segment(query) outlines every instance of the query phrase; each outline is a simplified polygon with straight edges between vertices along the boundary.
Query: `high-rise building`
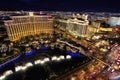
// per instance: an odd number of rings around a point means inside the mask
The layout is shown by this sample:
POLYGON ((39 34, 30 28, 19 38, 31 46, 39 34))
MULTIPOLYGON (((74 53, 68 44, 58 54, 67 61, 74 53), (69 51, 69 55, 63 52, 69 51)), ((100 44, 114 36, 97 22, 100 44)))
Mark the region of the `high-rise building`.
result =
POLYGON ((5 22, 5 23, 8 34, 8 36, 11 41, 15 41, 20 39, 22 37, 30 35, 34 35, 43 33, 47 33, 52 34, 53 32, 53 19, 48 15, 34 15, 33 12, 30 12, 29 15, 21 16, 11 16, 12 20, 3 21, 5 22))
POLYGON ((90 25, 88 26, 87 31, 87 36, 90 37, 94 35, 94 34, 99 32, 100 30, 100 23, 98 22, 92 21, 90 25))
POLYGON ((53 34, 54 32, 54 26, 57 25, 58 28, 62 30, 67 32, 67 33, 76 37, 76 38, 79 37, 86 37, 89 32, 88 29, 89 25, 88 16, 87 14, 70 14, 68 18, 66 19, 65 17, 64 19, 58 18, 57 19, 50 16, 52 15, 44 14, 43 11, 41 16, 41 13, 35 12, 18 12, 18 11, 13 13, 11 12, 5 12, 9 14, 7 15, 12 15, 8 17, 12 18, 9 20, 4 20, 4 24, 5 23, 8 35, 10 41, 15 41, 21 39, 23 37, 30 35, 34 35, 44 33, 53 34), (18 15, 13 15, 13 14, 17 14, 18 15), (56 24, 52 23, 55 22, 56 22, 56 24))
POLYGON ((59 28, 64 31, 65 31, 74 36, 80 36, 81 37, 86 36, 87 29, 89 22, 87 19, 87 16, 83 15, 78 15, 77 13, 77 16, 72 16, 75 18, 71 19, 71 18, 66 20, 62 19, 61 20, 57 20, 56 24, 58 25, 58 29, 59 28))

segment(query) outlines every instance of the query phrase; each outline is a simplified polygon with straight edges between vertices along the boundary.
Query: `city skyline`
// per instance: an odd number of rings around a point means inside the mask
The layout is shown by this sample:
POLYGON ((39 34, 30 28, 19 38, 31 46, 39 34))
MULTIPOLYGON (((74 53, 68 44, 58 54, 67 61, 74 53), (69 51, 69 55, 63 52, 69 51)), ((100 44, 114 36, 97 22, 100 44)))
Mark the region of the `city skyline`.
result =
POLYGON ((11 11, 18 10, 26 10, 30 11, 28 10, 38 11, 42 10, 45 11, 91 11, 96 12, 94 11, 101 12, 120 12, 120 10, 119 1, 115 0, 108 0, 110 1, 106 0, 13 0, 11 1, 7 0, 3 0, 5 1, 0 1, 0 10, 8 10, 6 11, 13 10, 11 11))
MULTIPOLYGON (((119 21, 120 21, 119 13, 109 13, 83 12, 64 12, 54 11, 56 12, 48 11, 0 11, 1 16, 0 14, 1 28, 3 28, 4 26, 5 31, 0 30, 0 42, 1 40, 0 47, 0 80, 38 80, 36 79, 45 80, 72 80, 70 79, 85 80, 120 80, 120 40, 119 42, 120 36, 120 25, 119 21), (109 25, 108 22, 109 22, 115 25, 109 25)), ((28 0, 24 2, 28 2, 30 1, 28 0)), ((34 2, 35 1, 31 1, 29 2, 34 2)), ((25 1, 20 1, 23 2, 25 1)))

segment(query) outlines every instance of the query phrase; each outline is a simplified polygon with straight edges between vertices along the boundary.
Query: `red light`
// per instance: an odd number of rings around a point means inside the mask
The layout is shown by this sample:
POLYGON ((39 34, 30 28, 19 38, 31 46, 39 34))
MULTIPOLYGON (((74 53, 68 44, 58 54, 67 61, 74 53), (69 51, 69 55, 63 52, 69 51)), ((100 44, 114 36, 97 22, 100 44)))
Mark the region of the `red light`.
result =
POLYGON ((118 31, 120 29, 116 28, 115 27, 115 31, 118 31))
POLYGON ((50 15, 48 15, 48 18, 52 18, 52 16, 50 15))
POLYGON ((116 43, 112 45, 115 47, 117 47, 119 45, 116 43))

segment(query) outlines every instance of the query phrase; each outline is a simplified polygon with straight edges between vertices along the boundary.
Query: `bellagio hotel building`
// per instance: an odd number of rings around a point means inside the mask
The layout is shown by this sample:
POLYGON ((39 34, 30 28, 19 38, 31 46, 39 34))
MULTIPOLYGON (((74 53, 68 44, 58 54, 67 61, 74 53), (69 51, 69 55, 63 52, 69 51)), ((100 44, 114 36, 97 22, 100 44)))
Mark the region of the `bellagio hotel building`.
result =
POLYGON ((29 15, 21 16, 11 16, 12 20, 5 21, 5 24, 7 28, 6 27, 8 34, 8 38, 9 36, 10 41, 14 41, 18 40, 23 37, 26 36, 30 35, 34 35, 44 33, 52 34, 53 32, 53 19, 49 17, 51 16, 45 15, 34 15, 34 14, 33 12, 29 12, 29 15))

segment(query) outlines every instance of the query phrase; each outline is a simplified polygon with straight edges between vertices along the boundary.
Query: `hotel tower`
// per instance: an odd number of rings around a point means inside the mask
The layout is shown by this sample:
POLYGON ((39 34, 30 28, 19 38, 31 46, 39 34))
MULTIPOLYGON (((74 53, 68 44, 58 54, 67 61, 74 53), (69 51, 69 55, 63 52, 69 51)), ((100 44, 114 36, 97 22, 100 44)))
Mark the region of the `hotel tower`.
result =
POLYGON ((10 20, 4 21, 7 28, 6 27, 8 34, 8 38, 9 36, 10 41, 14 41, 18 40, 23 37, 26 36, 31 35, 35 35, 39 34, 44 33, 52 34, 53 32, 53 18, 49 15, 34 15, 34 14, 33 12, 29 12, 28 15, 20 16, 11 16, 12 20, 10 20))

